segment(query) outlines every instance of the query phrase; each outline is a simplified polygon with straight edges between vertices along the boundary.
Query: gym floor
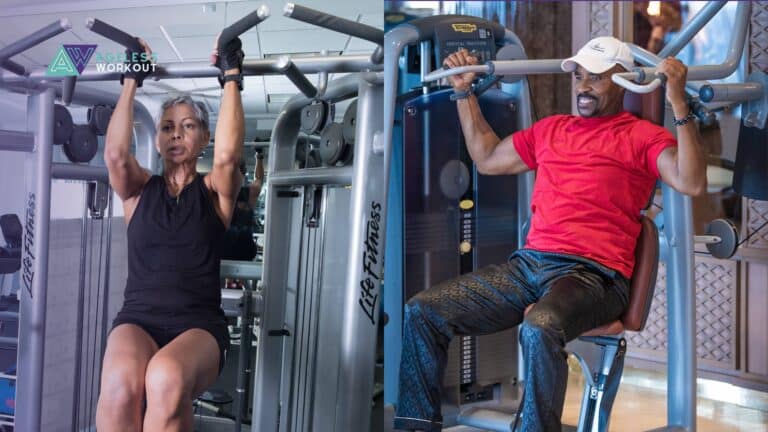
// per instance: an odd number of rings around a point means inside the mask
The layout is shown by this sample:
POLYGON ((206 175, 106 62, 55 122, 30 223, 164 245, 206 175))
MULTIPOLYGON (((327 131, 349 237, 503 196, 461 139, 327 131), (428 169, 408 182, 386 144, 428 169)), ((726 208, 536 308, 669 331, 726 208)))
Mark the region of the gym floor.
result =
MULTIPOLYGON (((768 398, 766 394, 708 380, 698 380, 697 419, 697 432, 768 432, 768 398)), ((666 425, 666 378, 663 374, 626 367, 624 372, 620 389, 612 411, 610 426, 610 432, 622 432, 645 431, 666 425)), ((571 367, 563 417, 563 424, 577 425, 584 381, 581 372, 571 367)))
MULTIPOLYGON (((697 432, 768 432, 768 397, 766 393, 748 390, 722 383, 708 380, 698 380, 697 421, 697 432)), ((661 373, 625 367, 622 382, 611 414, 610 432, 635 432, 648 431, 666 425, 666 377, 661 373)), ((574 425, 578 423, 584 380, 576 362, 571 359, 569 363, 569 376, 568 387, 562 420, 565 425, 574 425)), ((480 432, 479 429, 462 426, 446 428, 444 432, 480 432)), ((385 410, 385 431, 391 431, 393 411, 385 410)), ((563 431, 575 431, 575 428, 566 426, 563 431)))

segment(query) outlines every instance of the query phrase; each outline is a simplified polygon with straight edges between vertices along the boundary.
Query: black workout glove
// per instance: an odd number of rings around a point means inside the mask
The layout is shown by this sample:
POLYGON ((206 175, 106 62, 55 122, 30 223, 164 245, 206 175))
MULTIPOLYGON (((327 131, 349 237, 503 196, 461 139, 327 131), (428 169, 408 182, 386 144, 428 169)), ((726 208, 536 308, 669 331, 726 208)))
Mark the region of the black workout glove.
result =
POLYGON ((154 71, 154 67, 152 63, 151 56, 144 51, 142 46, 142 51, 136 51, 130 48, 126 49, 126 61, 125 63, 126 71, 121 75, 120 80, 121 86, 123 83, 125 78, 133 78, 136 82, 138 87, 142 87, 144 79, 154 71))
POLYGON ((239 38, 235 38, 223 45, 219 43, 217 59, 215 65, 221 72, 218 79, 222 89, 226 81, 237 81, 239 90, 243 90, 242 77, 242 68, 244 57, 244 53, 242 49, 242 43, 239 38), (224 75, 225 71, 237 68, 241 72, 236 75, 224 75))

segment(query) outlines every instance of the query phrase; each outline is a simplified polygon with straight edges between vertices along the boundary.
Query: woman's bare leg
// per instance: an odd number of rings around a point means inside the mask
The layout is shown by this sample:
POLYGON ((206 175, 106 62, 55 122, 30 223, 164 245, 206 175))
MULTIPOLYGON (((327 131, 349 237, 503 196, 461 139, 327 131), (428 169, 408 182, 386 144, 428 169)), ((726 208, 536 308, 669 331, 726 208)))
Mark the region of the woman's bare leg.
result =
POLYGON ((150 361, 146 373, 147 410, 144 421, 144 431, 192 431, 192 400, 215 382, 218 372, 220 354, 218 345, 213 335, 203 329, 190 329, 181 334, 155 354, 150 361))
POLYGON ((144 396, 144 380, 148 363, 158 349, 157 345, 147 332, 133 324, 121 324, 114 328, 109 336, 102 369, 101 390, 97 407, 96 422, 99 432, 127 431, 134 432, 141 430, 141 409, 144 396))

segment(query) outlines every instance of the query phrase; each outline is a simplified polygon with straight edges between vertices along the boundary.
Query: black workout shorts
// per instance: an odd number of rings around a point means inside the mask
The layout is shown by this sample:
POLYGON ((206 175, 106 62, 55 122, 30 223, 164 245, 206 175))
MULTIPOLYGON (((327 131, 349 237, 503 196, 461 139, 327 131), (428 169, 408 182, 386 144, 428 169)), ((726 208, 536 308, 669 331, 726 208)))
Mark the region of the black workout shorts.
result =
POLYGON ((225 363, 226 352, 229 348, 229 334, 226 322, 223 318, 219 319, 215 318, 189 320, 184 323, 173 323, 166 325, 159 325, 156 323, 157 317, 153 316, 149 318, 146 314, 121 310, 113 321, 112 330, 119 325, 124 324, 133 324, 138 326, 148 333, 157 344, 159 348, 163 347, 185 331, 196 328, 206 331, 212 335, 217 342, 220 352, 218 372, 221 373, 225 363))

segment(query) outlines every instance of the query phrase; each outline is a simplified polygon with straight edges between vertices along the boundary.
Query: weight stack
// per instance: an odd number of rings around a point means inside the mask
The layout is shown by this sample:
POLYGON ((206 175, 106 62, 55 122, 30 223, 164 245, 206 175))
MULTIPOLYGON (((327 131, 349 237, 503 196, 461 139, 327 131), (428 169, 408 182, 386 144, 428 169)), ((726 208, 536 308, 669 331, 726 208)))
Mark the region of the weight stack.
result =
MULTIPOLYGON (((403 257, 402 284, 404 302, 421 291, 444 281, 479 269, 488 265, 504 263, 517 246, 517 178, 513 176, 478 176, 464 142, 455 102, 448 100, 452 90, 446 89, 425 95, 419 90, 401 96, 397 107, 403 154, 402 162, 403 208, 403 257)), ((478 337, 455 337, 450 346, 444 384, 447 402, 458 405, 494 398, 493 386, 514 383, 517 372, 517 328, 495 334, 478 337)), ((500 137, 505 137, 516 130, 515 102, 511 96, 493 88, 479 98, 481 108, 488 122, 500 137)))

